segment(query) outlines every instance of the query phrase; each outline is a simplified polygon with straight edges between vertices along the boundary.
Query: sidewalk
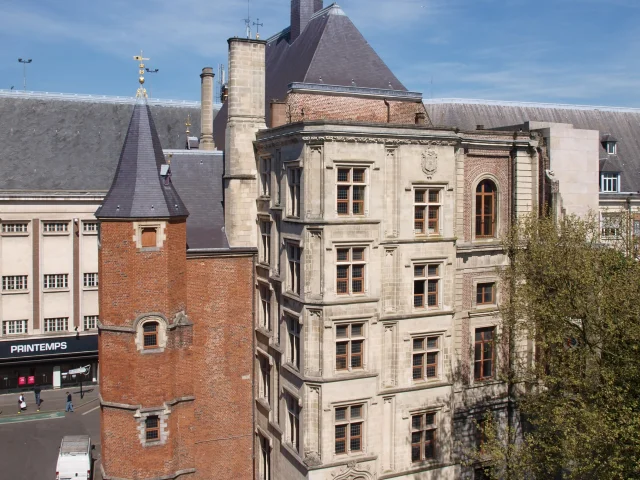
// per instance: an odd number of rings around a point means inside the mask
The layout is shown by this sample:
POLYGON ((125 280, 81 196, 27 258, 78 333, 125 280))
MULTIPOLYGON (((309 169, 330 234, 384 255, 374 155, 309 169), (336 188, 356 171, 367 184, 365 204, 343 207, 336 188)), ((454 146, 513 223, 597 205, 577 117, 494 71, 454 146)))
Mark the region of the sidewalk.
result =
POLYGON ((91 385, 83 388, 83 398, 81 398, 79 386, 67 389, 49 390, 42 390, 41 395, 41 411, 37 412, 34 393, 30 391, 24 393, 26 404, 27 402, 27 411, 19 414, 18 402, 19 394, 15 393, 0 395, 0 405, 1 417, 10 416, 26 415, 40 413, 47 413, 64 411, 66 406, 66 399, 67 391, 73 394, 73 402, 74 410, 90 402, 97 402, 99 395, 99 385, 91 385))

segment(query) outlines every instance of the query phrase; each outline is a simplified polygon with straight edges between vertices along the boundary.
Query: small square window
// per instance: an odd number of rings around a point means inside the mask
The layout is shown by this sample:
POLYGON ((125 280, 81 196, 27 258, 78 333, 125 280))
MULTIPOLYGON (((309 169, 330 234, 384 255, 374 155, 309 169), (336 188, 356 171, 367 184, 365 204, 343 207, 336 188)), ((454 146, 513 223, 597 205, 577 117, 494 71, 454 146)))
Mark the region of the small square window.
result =
POLYGON ((141 230, 141 248, 153 248, 157 246, 157 227, 143 227, 141 230))

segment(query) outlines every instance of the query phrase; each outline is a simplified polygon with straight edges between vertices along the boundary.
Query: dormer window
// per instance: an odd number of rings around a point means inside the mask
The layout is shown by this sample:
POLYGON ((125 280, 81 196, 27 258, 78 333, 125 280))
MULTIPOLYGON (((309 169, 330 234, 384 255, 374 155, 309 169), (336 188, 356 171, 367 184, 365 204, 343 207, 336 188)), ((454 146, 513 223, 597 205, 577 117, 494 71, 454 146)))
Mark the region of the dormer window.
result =
POLYGON ((617 138, 610 134, 605 134, 601 139, 601 143, 608 155, 617 155, 617 142, 618 144, 617 138))
POLYGON ((600 180, 601 178, 600 191, 606 193, 618 193, 620 190, 620 173, 601 173, 600 180))
POLYGON ((605 145, 607 152, 607 154, 612 155, 617 154, 617 146, 616 142, 606 142, 605 145))

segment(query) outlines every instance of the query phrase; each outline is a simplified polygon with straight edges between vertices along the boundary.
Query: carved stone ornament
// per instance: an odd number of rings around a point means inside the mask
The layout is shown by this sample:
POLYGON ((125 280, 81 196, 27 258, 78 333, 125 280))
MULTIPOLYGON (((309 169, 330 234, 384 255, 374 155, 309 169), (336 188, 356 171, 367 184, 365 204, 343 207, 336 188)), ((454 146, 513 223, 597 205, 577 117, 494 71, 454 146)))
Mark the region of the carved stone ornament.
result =
POLYGON ((431 176, 436 173, 437 170, 438 156, 436 151, 430 149, 422 153, 422 170, 426 175, 431 176))
POLYGON ((339 471, 332 474, 334 480, 375 480, 377 476, 371 472, 369 466, 363 466, 359 465, 354 461, 350 462, 344 467, 339 471))

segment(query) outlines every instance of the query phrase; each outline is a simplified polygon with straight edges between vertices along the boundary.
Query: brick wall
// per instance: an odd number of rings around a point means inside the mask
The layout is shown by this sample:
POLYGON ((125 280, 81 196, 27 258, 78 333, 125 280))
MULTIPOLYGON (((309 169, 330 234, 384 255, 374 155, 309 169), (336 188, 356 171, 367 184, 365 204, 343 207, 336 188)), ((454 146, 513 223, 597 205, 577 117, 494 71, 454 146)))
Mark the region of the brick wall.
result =
POLYGON ((190 375, 195 381, 195 409, 194 454, 199 478, 210 480, 232 480, 253 478, 253 376, 253 255, 210 258, 190 258, 187 263, 189 316, 194 320, 194 356, 190 366, 190 375))
POLYGON ((424 105, 420 103, 401 101, 389 101, 389 111, 383 99, 376 99, 352 97, 297 93, 290 93, 287 98, 288 105, 287 110, 291 123, 307 120, 331 120, 361 122, 403 124, 415 124, 416 113, 425 113, 424 105))

